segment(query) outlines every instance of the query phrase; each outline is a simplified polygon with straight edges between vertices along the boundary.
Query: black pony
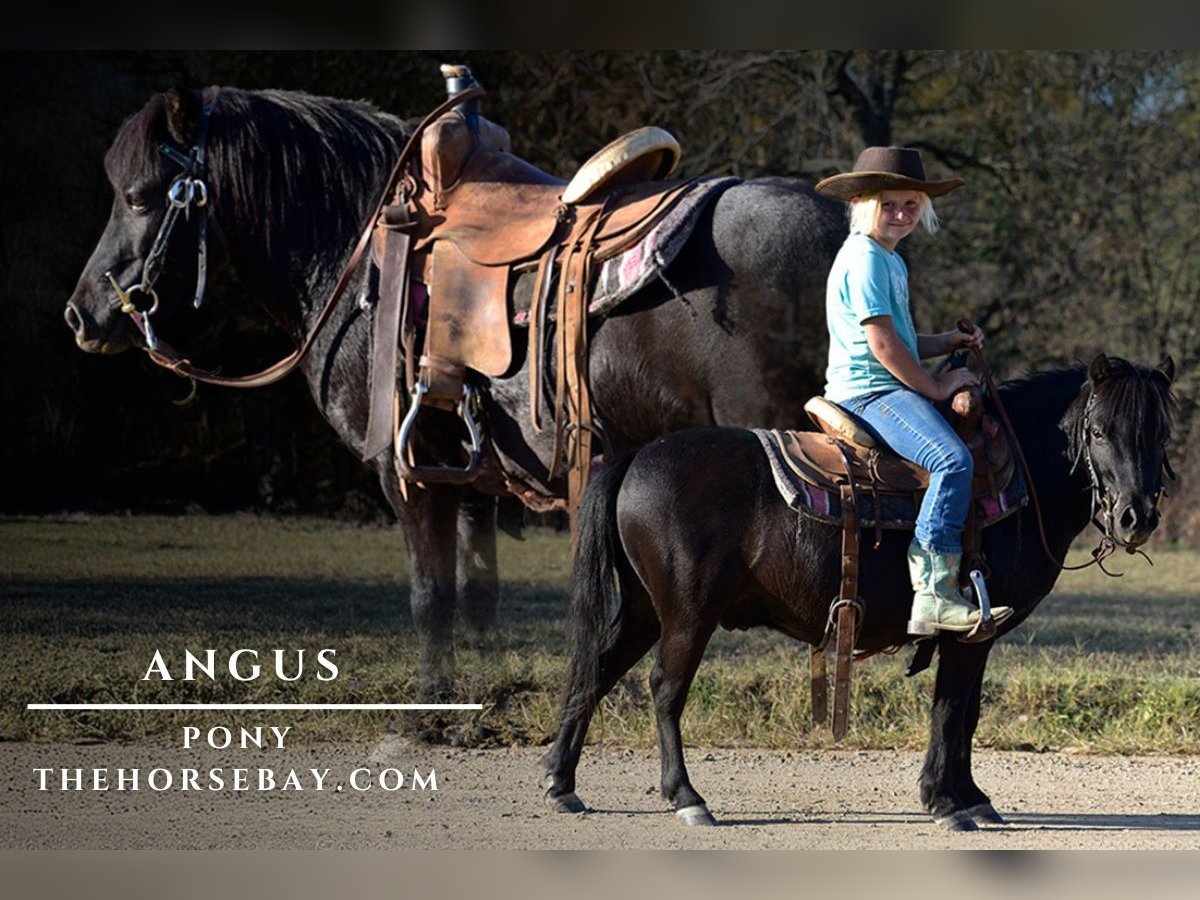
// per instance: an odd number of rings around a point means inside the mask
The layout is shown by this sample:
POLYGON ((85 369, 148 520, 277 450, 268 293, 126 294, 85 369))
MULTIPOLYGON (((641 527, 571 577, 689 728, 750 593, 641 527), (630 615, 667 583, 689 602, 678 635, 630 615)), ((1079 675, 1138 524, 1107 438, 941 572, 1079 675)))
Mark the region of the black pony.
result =
MULTIPOLYGON (((659 651, 650 679, 658 726, 663 795, 688 824, 713 824, 704 800, 691 785, 684 765, 679 724, 689 687, 714 629, 766 626, 812 644, 820 641, 839 582, 840 530, 793 512, 780 496, 760 442, 751 431, 723 427, 683 430, 602 466, 585 493, 572 585, 575 645, 559 736, 544 759, 549 799, 563 812, 584 809, 575 792, 575 773, 590 718, 602 697, 659 640, 659 651)), ((1001 632, 1015 628, 1053 588, 1070 543, 1092 520, 1094 498, 1111 539, 1133 551, 1156 529, 1173 411, 1170 358, 1155 370, 1099 355, 1090 366, 1038 374, 1001 389, 1041 502, 1047 550, 1043 548, 1036 516, 1029 507, 984 531, 983 548, 992 570, 989 585, 991 600, 1016 610, 1001 632)), ((968 644, 942 635, 928 751, 920 779, 921 802, 949 830, 974 830, 978 824, 1004 822, 971 775, 971 746, 980 711, 981 684, 992 641, 968 644)), ((876 650, 910 641, 904 628, 912 597, 904 559, 909 535, 888 531, 878 550, 863 549, 860 591, 866 615, 857 647, 876 650)))
MULTIPOLYGON (((200 273, 198 247, 205 246, 212 278, 225 266, 300 340, 318 316, 377 201, 409 127, 366 104, 280 91, 210 90, 157 95, 122 126, 104 162, 115 196, 111 218, 66 307, 66 320, 82 350, 111 353, 147 344, 132 316, 122 313, 115 288, 139 284, 168 209, 168 192, 202 132, 205 140, 205 195, 174 225, 163 256, 156 258, 154 327, 182 352, 196 350, 192 337, 221 310, 191 308, 200 273)), ((845 233, 844 212, 798 181, 765 179, 734 184, 708 207, 662 282, 653 282, 589 329, 590 375, 597 418, 614 450, 631 449, 672 430, 703 424, 786 425, 800 420, 802 399, 813 391, 821 347, 807 338, 822 327, 824 277, 845 233)), ((421 647, 422 695, 433 698, 453 657, 452 628, 456 607, 476 636, 485 641, 496 619, 495 503, 478 492, 504 484, 412 488, 404 500, 388 453, 370 461, 399 520, 410 554, 411 604, 421 647)), ((363 265, 300 367, 321 412, 351 449, 361 450, 366 428, 369 355, 374 307, 371 281, 363 265)), ((499 461, 559 497, 566 495, 565 477, 550 479, 554 430, 531 428, 525 331, 516 330, 512 371, 478 386, 484 396, 483 421, 499 461)), ((423 412, 416 441, 422 459, 457 464, 462 430, 453 415, 423 412)), ((552 379, 555 360, 551 352, 542 369, 552 379)), ((129 298, 144 311, 152 297, 129 298)))

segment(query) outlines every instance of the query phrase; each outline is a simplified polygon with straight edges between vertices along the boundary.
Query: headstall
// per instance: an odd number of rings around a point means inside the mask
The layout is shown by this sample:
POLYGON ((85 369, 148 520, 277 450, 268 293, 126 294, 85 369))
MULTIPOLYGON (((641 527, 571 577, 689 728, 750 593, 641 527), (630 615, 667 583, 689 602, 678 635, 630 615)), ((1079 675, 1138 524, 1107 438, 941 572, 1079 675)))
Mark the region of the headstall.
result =
POLYGON ((188 219, 193 208, 199 209, 197 279, 193 303, 197 310, 201 306, 206 287, 207 273, 207 230, 209 214, 209 193, 206 181, 205 148, 210 118, 219 91, 215 91, 203 107, 196 141, 189 154, 166 142, 159 143, 159 151, 184 170, 169 185, 166 197, 166 212, 142 269, 141 281, 122 290, 110 271, 104 274, 118 295, 121 311, 130 316, 145 338, 147 346, 152 351, 157 349, 158 341, 151 320, 159 305, 158 296, 154 286, 162 272, 171 234, 181 214, 188 219), (137 292, 142 294, 150 301, 147 308, 139 310, 130 297, 137 292))

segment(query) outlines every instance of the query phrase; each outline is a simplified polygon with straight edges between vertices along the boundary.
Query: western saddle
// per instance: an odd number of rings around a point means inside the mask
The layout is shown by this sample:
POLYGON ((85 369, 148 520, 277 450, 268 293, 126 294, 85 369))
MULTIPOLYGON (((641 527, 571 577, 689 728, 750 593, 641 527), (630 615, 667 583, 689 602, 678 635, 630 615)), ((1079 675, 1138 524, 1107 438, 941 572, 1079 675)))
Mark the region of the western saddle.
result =
MULTIPOLYGON (((881 545, 880 495, 908 495, 918 506, 929 481, 929 473, 878 442, 858 418, 821 396, 807 401, 805 409, 820 432, 775 431, 771 433, 787 466, 804 482, 839 497, 842 514, 842 577, 838 596, 832 604, 822 643, 811 648, 810 658, 814 721, 821 724, 829 720, 826 646, 834 640, 835 674, 832 732, 840 740, 848 729, 851 662, 873 654, 855 654, 855 644, 865 610, 858 593, 860 542, 859 498, 867 494, 874 499, 875 549, 881 545)), ((1008 436, 992 414, 985 412, 981 388, 973 387, 958 391, 950 402, 936 405, 972 452, 974 464, 973 495, 998 500, 1014 476, 1015 462, 1008 436)), ((972 584, 984 617, 972 640, 984 640, 996 634, 983 577, 986 566, 981 553, 981 527, 973 502, 964 535, 963 571, 959 580, 972 584)))
POLYGON ((373 338, 370 416, 363 458, 370 459, 392 444, 401 481, 466 483, 478 476, 481 452, 470 372, 499 377, 511 368, 510 295, 515 273, 535 271, 529 333, 530 391, 536 426, 542 395, 542 357, 549 306, 557 303, 557 357, 553 415, 556 441, 550 476, 555 477, 564 458, 568 463, 568 508, 575 509, 588 480, 593 435, 599 430, 593 419, 587 376, 587 300, 595 266, 639 241, 692 183, 659 181, 675 168, 680 154, 677 142, 661 128, 642 128, 613 142, 590 159, 568 184, 513 155, 508 131, 478 114, 477 103, 482 92, 466 66, 442 66, 453 108, 420 126, 420 145, 377 223, 373 243, 380 279, 373 338), (418 412, 426 406, 458 411, 472 440, 469 461, 461 468, 416 464, 410 440, 418 412), (402 422, 396 377, 398 348, 403 348, 410 404, 402 422), (424 346, 416 348, 423 312, 424 346))

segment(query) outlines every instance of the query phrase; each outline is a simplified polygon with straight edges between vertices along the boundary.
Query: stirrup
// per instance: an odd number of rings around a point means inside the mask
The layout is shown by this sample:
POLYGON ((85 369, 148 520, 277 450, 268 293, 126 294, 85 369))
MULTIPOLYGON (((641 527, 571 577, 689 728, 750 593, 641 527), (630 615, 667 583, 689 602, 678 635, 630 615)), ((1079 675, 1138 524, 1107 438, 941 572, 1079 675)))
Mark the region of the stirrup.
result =
POLYGON ((462 397, 456 405, 456 411, 466 426, 471 442, 470 459, 465 467, 422 466, 410 465, 408 461, 408 447, 412 430, 422 403, 422 399, 429 389, 423 382, 417 381, 414 385, 410 407, 399 429, 395 445, 396 462, 401 475, 409 481, 431 483, 468 483, 477 477, 481 461, 481 441, 478 427, 472 415, 470 408, 474 395, 474 388, 468 384, 463 384, 462 397))
POLYGON ((980 608, 981 616, 979 623, 966 635, 960 638, 960 642, 967 643, 981 642, 994 638, 996 634, 998 624, 1006 620, 1012 615, 1013 611, 1011 607, 1001 607, 998 615, 994 615, 983 574, 980 569, 972 569, 969 573, 969 577, 980 608))

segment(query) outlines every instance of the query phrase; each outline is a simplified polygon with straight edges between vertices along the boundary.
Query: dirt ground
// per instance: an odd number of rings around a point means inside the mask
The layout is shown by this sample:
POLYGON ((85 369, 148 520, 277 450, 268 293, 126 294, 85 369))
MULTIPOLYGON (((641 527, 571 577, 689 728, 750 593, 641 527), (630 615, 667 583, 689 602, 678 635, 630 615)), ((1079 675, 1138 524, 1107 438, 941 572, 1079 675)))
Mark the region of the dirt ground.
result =
MULTIPOLYGON (((170 746, 1 744, 0 831, 2 848, 144 849, 149 848, 727 848, 848 849, 901 848, 1084 849, 1195 848, 1200 845, 1200 757, 1103 757, 982 751, 976 754, 975 775, 1010 824, 970 834, 947 835, 919 810, 916 785, 922 755, 914 752, 784 752, 691 748, 687 754, 692 778, 720 823, 718 828, 685 828, 666 809, 657 792, 658 762, 654 752, 588 747, 579 773, 578 792, 593 811, 583 815, 556 814, 541 802, 539 749, 463 750, 385 743, 377 747, 319 744, 283 749, 183 750, 170 746), (293 768, 302 791, 257 790, 258 768, 271 769, 279 787, 293 768), (115 791, 118 769, 140 769, 139 791, 115 791), (152 791, 146 782, 154 768, 171 771, 171 789, 152 791), (198 770, 201 790, 180 790, 183 766, 198 770), (410 788, 414 768, 425 781, 433 769, 438 790, 410 788), (73 789, 74 769, 83 769, 82 790, 61 790, 63 768, 73 789), (249 790, 233 790, 234 768, 248 769, 249 790), (224 790, 211 791, 211 768, 221 768, 224 790), (330 769, 318 792, 309 769, 330 769), (93 790, 96 768, 102 770, 110 790, 93 790), (397 775, 404 775, 400 790, 382 790, 380 780, 394 788, 397 775), (38 768, 46 769, 47 790, 40 790, 38 768), (350 788, 351 772, 362 766, 355 783, 366 791, 350 788)), ((153 775, 160 788, 168 775, 153 775)))

